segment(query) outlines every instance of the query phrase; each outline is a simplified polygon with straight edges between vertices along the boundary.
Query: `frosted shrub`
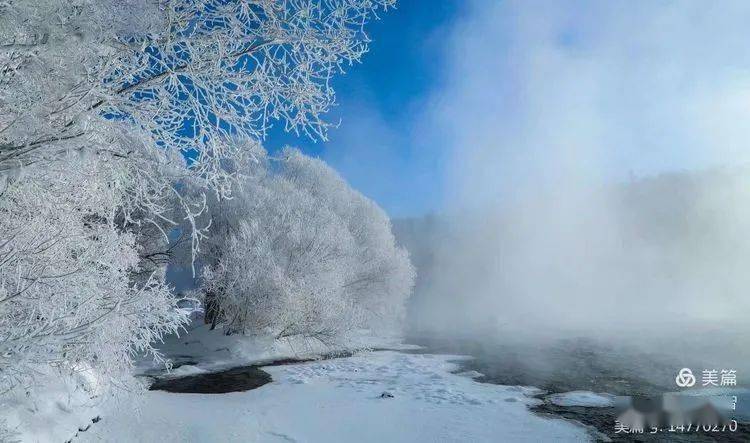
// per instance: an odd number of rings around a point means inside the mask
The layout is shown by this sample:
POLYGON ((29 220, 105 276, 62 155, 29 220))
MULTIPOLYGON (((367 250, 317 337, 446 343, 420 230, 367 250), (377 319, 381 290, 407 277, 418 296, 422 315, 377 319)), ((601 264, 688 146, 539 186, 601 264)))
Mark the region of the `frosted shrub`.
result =
POLYGON ((396 245, 389 217, 377 204, 349 186, 338 173, 321 160, 309 157, 294 149, 287 149, 284 153, 285 159, 280 174, 299 188, 308 190, 316 201, 330 209, 345 226, 355 243, 349 253, 349 268, 344 288, 347 294, 365 313, 364 317, 366 326, 384 330, 397 327, 402 319, 405 300, 413 288, 415 273, 406 250, 396 245))
POLYGON ((388 217, 372 202, 348 186, 334 171, 319 160, 311 159, 294 150, 288 150, 273 172, 253 174, 231 200, 216 202, 212 211, 216 230, 227 235, 213 238, 207 266, 203 275, 203 289, 213 309, 210 321, 221 322, 231 332, 269 334, 277 338, 296 336, 312 337, 325 342, 334 341, 356 327, 369 327, 380 333, 398 325, 405 300, 411 291, 414 273, 405 251, 395 245, 388 217))

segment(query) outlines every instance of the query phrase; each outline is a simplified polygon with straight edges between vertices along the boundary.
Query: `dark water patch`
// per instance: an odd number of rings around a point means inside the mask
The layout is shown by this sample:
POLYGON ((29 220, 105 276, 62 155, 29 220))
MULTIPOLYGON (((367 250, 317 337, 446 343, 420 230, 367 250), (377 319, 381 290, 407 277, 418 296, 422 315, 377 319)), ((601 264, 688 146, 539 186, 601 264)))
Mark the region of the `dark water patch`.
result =
POLYGON ((252 390, 271 382, 272 376, 255 365, 232 368, 227 370, 172 378, 158 379, 150 386, 149 390, 158 390, 175 393, 219 394, 252 390))

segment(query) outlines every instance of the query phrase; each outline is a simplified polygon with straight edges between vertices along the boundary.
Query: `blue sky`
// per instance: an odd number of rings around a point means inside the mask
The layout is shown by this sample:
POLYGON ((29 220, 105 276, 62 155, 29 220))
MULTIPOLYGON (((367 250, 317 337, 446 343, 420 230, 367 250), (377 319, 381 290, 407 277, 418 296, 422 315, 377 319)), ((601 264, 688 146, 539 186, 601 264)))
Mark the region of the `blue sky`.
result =
POLYGON ((271 151, 289 143, 326 160, 356 188, 379 203, 393 217, 418 215, 434 211, 459 210, 465 206, 490 206, 518 198, 541 187, 586 186, 671 171, 750 163, 750 30, 750 1, 616 1, 552 0, 505 1, 485 0, 400 0, 399 7, 369 27, 373 44, 363 63, 335 81, 340 106, 328 115, 331 122, 341 120, 341 127, 330 132, 330 142, 316 144, 274 130, 265 144, 271 151))
POLYGON ((361 65, 352 66, 345 75, 337 77, 334 84, 339 104, 327 117, 328 121, 341 123, 339 127, 330 131, 328 142, 312 142, 306 138, 284 133, 279 124, 271 131, 265 144, 270 151, 287 144, 296 146, 309 154, 321 157, 339 171, 354 187, 375 200, 393 216, 417 215, 439 208, 442 194, 442 171, 440 156, 426 156, 411 138, 416 117, 421 114, 420 108, 441 79, 445 34, 460 15, 460 1, 449 0, 441 1, 401 0, 396 9, 382 16, 382 20, 372 23, 368 29, 373 42, 361 65))

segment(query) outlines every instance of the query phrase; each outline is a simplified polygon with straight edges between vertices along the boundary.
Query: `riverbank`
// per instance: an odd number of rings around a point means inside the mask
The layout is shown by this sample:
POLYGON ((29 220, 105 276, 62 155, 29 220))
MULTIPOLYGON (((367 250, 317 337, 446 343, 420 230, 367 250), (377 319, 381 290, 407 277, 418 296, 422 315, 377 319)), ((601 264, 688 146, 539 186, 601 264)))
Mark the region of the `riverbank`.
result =
POLYGON ((310 441, 333 442, 488 441, 549 441, 578 442, 592 439, 587 429, 566 421, 546 418, 530 412, 529 407, 540 403, 534 396, 538 389, 477 383, 474 373, 460 373, 458 362, 466 357, 379 351, 328 360, 262 367, 274 380, 254 390, 221 394, 179 394, 152 390, 142 396, 137 404, 114 406, 103 415, 100 423, 78 437, 81 442, 107 441, 112 442, 140 441, 161 443, 195 441, 245 442, 310 441))

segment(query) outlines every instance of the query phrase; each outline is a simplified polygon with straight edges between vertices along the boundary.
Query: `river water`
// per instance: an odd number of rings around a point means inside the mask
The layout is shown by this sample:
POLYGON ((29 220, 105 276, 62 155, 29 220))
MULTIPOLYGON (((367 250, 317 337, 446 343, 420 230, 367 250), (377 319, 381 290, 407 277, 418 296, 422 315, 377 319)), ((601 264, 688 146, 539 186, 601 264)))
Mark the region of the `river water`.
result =
POLYGON ((533 409, 539 413, 575 420, 595 428, 604 442, 608 437, 611 441, 750 442, 750 390, 746 380, 750 373, 744 371, 746 358, 736 352, 711 352, 711 347, 694 346, 696 352, 667 352, 656 347, 642 347, 587 338, 570 338, 532 342, 525 340, 449 339, 426 335, 411 336, 410 342, 424 346, 423 352, 471 355, 473 359, 459 362, 464 370, 474 370, 485 375, 477 381, 496 384, 534 386, 546 391, 538 397, 545 402, 533 409), (630 397, 657 398, 664 394, 681 390, 674 382, 679 369, 690 365, 695 369, 698 380, 695 393, 702 383, 700 379, 703 368, 731 368, 736 370, 738 386, 722 390, 722 396, 738 395, 736 417, 739 422, 737 431, 691 433, 663 430, 650 435, 648 429, 642 434, 624 434, 615 431, 616 410, 612 407, 557 406, 549 400, 548 395, 573 391, 589 391, 630 397))

